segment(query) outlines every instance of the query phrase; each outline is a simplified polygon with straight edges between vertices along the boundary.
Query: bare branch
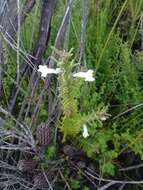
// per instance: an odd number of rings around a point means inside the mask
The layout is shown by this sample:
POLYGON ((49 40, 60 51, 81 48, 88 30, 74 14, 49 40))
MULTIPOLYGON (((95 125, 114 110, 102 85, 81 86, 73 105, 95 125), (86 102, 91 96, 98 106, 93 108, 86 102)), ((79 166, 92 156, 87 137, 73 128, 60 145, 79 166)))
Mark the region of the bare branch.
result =
POLYGON ((71 16, 72 8, 72 1, 70 0, 68 0, 69 12, 69 19, 67 24, 67 28, 65 32, 64 39, 64 50, 67 51, 68 51, 69 41, 70 25, 71 16))
MULTIPOLYGON (((56 49, 60 49, 62 47, 62 43, 65 35, 65 31, 66 32, 70 17, 71 8, 72 2, 72 0, 70 0, 66 9, 65 14, 63 18, 62 22, 57 34, 54 46, 56 49)), ((54 57, 53 54, 52 56, 54 57)))
POLYGON ((39 35, 36 43, 35 48, 33 52, 33 56, 37 59, 35 60, 33 60, 36 66, 37 65, 41 64, 41 59, 46 49, 46 45, 47 46, 50 34, 51 22, 52 17, 53 13, 54 6, 55 4, 55 0, 49 0, 47 1, 42 1, 41 17, 39 29, 39 35))
POLYGON ((18 84, 19 82, 20 74, 19 70, 20 66, 20 32, 21 28, 20 19, 20 2, 21 1, 17 0, 17 79, 16 80, 18 84))
POLYGON ((119 169, 119 171, 127 171, 137 169, 143 167, 143 163, 141 164, 135 165, 124 168, 119 169))
MULTIPOLYGON (((8 25, 7 25, 5 30, 6 30, 8 34, 12 37, 14 37, 18 29, 18 18, 15 7, 12 7, 16 5, 16 0, 14 0, 15 2, 15 3, 12 1, 8 1, 11 3, 8 3, 8 8, 9 6, 12 12, 13 9, 13 16, 11 16, 11 12, 9 13, 8 11, 7 18, 8 19, 10 20, 8 25)), ((28 14, 32 9, 35 4, 35 0, 26 0, 26 1, 21 10, 20 17, 20 23, 22 24, 26 18, 28 14)))
POLYGON ((3 90, 3 86, 2 82, 4 73, 4 62, 3 49, 3 45, 1 39, 0 42, 0 100, 2 100, 3 90))
POLYGON ((94 179, 99 180, 106 182, 113 182, 115 184, 143 184, 143 181, 127 181, 113 180, 104 178, 100 178, 93 175, 87 171, 85 171, 85 173, 94 179))
POLYGON ((86 25, 86 0, 82 0, 82 19, 81 23, 82 21, 81 26, 81 30, 80 45, 80 54, 79 63, 82 63, 84 61, 85 53, 84 55, 85 51, 84 53, 85 49, 85 39, 86 25))
POLYGON ((117 183, 113 181, 110 182, 103 186, 97 189, 100 190, 105 190, 111 186, 117 183))
MULTIPOLYGON (((51 21, 53 13, 54 5, 55 5, 55 1, 51 0, 47 1, 43 1, 41 12, 41 19, 40 24, 39 35, 36 43, 35 48, 32 54, 33 54, 33 59, 31 56, 31 61, 34 66, 35 67, 40 64, 41 64, 42 57, 46 49, 50 33, 50 29, 51 21)), ((31 96, 32 98, 35 91, 39 80, 37 76, 37 69, 34 69, 30 79, 29 85, 29 89, 33 88, 32 89, 32 93, 31 96), (35 88, 32 87, 35 86, 35 88), (35 82, 36 80, 36 84, 35 82)), ((14 106, 19 89, 15 87, 16 88, 13 88, 11 95, 9 99, 10 100, 9 105, 9 110, 12 111, 14 106)), ((21 75, 22 77, 23 75, 23 74, 28 68, 27 64, 23 63, 21 66, 20 71, 22 70, 21 75)), ((20 113, 23 113, 22 109, 20 113)), ((26 106, 21 106, 24 107, 26 106)), ((29 109, 29 106, 28 107, 29 109)))

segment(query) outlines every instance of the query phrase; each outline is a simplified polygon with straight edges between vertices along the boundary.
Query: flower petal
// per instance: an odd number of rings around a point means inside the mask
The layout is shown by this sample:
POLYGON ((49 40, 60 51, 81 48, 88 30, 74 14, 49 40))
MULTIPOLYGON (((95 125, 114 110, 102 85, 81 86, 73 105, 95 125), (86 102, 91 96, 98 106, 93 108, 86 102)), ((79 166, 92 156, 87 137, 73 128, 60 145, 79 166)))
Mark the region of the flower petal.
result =
POLYGON ((90 135, 88 133, 87 126, 86 125, 83 125, 83 133, 82 134, 84 138, 86 138, 90 135))
POLYGON ((91 77, 87 77, 86 79, 85 77, 85 81, 87 81, 91 82, 95 81, 95 78, 91 77))
POLYGON ((90 81, 90 82, 95 80, 93 76, 94 71, 93 70, 89 70, 86 72, 80 72, 73 74, 73 77, 82 78, 86 80, 84 81, 90 81))
POLYGON ((38 72, 41 72, 41 76, 44 77, 46 77, 48 73, 49 74, 57 74, 61 72, 61 69, 60 68, 52 69, 54 68, 49 68, 45 65, 39 65, 38 72))

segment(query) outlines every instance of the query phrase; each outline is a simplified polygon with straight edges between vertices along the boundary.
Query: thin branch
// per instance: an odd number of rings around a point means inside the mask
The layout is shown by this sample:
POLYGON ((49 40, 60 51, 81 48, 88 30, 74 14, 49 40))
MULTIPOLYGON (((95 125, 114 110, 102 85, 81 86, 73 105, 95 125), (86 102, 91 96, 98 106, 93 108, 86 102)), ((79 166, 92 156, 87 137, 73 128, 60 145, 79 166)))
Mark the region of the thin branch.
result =
POLYGON ((113 181, 110 182, 103 186, 97 189, 100 190, 105 190, 115 184, 117 183, 113 181))
POLYGON ((4 72, 4 61, 3 48, 3 44, 1 40, 0 41, 0 102, 2 100, 3 92, 3 84, 2 84, 4 72))
POLYGON ((67 51, 68 51, 69 41, 70 25, 71 18, 72 8, 72 0, 68 0, 69 12, 69 19, 67 25, 67 29, 64 36, 64 50, 67 51))
POLYGON ((138 165, 131 166, 124 168, 119 169, 119 171, 127 171, 137 169, 143 167, 143 162, 142 164, 138 164, 138 165))
MULTIPOLYGON (((22 8, 19 16, 20 23, 22 26, 22 24, 26 18, 28 14, 32 9, 34 6, 36 1, 34 0, 26 0, 26 1, 22 8)), ((12 29, 11 25, 7 25, 9 26, 6 28, 7 33, 12 37, 14 37, 18 29, 18 16, 15 12, 15 15, 12 17, 15 18, 11 21, 13 26, 13 27, 12 29)), ((10 17, 10 15, 7 16, 10 17)))
POLYGON ((84 61, 85 53, 84 55, 85 51, 85 39, 86 25, 86 8, 87 10, 86 5, 86 0, 82 0, 82 14, 81 29, 80 44, 80 54, 79 63, 82 63, 84 61))
POLYGON ((104 178, 100 178, 93 175, 87 171, 85 171, 85 173, 94 179, 99 180, 106 182, 114 182, 116 184, 143 184, 143 181, 128 181, 114 180, 104 178))
MULTIPOLYGON (((0 112, 7 116, 8 116, 14 121, 17 123, 18 123, 19 127, 18 130, 15 126, 14 130, 15 132, 9 130, 8 132, 6 129, 1 129, 0 131, 2 136, 3 133, 2 133, 4 130, 4 134, 7 134, 11 136, 12 137, 17 137, 15 138, 20 139, 29 144, 34 151, 35 149, 36 144, 32 134, 32 131, 30 131, 29 127, 20 123, 20 122, 11 115, 11 113, 10 113, 4 109, 0 106, 0 112), (23 138, 24 136, 24 140, 23 138)), ((12 129, 12 126, 11 127, 12 129)), ((1 140, 2 142, 2 139, 1 140)))
POLYGON ((17 26, 17 80, 16 78, 17 83, 19 83, 20 73, 19 74, 20 62, 20 32, 21 28, 20 19, 20 2, 21 1, 17 0, 17 23, 18 21, 17 26))
POLYGON ((127 113, 132 111, 142 106, 143 106, 143 103, 141 103, 137 105, 132 107, 121 113, 114 117, 113 119, 115 119, 122 116, 127 113))
POLYGON ((68 189, 68 190, 72 190, 64 176, 61 171, 60 169, 59 172, 62 178, 66 185, 68 189))
MULTIPOLYGON (((34 59, 32 58, 31 57, 31 61, 34 66, 35 67, 40 64, 41 64, 42 57, 46 49, 48 40, 50 35, 51 20, 52 18, 55 1, 51 0, 49 1, 43 1, 41 12, 41 19, 40 24, 39 35, 34 49, 32 54, 33 54, 34 59)), ((29 85, 29 89, 32 89, 32 92, 31 97, 33 97, 33 95, 35 92, 39 79, 37 75, 37 69, 34 69, 30 79, 29 85), (34 86, 35 88, 32 87, 34 86), (35 82, 36 80, 36 84, 35 82)), ((13 95, 13 97, 10 96, 10 102, 12 102, 9 107, 10 107, 10 111, 12 111, 15 103, 18 92, 18 89, 16 88, 13 89, 11 95, 13 95)), ((21 67, 24 72, 29 68, 27 66, 24 62, 21 67)), ((21 115, 23 113, 22 109, 21 111, 21 115)), ((21 73, 21 76, 23 76, 23 73, 21 73)), ((31 104, 30 101, 29 103, 31 104)), ((28 108, 29 110, 29 105, 28 108)))
MULTIPOLYGON (((64 38, 65 33, 67 28, 67 26, 69 22, 71 8, 72 2, 72 0, 69 0, 69 2, 65 12, 65 14, 60 27, 57 34, 54 45, 55 48, 56 46, 56 49, 60 49, 61 48, 61 44, 64 38)), ((48 110, 48 114, 49 116, 48 121, 51 121, 51 117, 52 115, 51 111, 52 111, 51 107, 52 103, 52 99, 50 85, 50 81, 51 77, 47 77, 49 78, 45 81, 46 88, 45 86, 45 90, 42 90, 40 96, 41 97, 43 97, 43 95, 46 89, 48 90, 48 103, 49 101, 48 110), (47 84, 49 85, 46 85, 47 84)), ((52 58, 48 58, 48 61, 47 61, 50 67, 54 66, 53 65, 53 61, 52 58)), ((38 113, 39 106, 38 105, 40 104, 37 104, 36 109, 34 111, 33 115, 35 115, 35 113, 38 113)), ((51 55, 51 57, 55 56, 55 54, 54 49, 51 55)), ((39 98, 39 101, 41 101, 40 99, 42 98, 39 98)))
POLYGON ((47 177, 47 176, 43 167, 42 168, 43 174, 45 178, 47 183, 48 183, 50 190, 54 190, 53 189, 51 185, 50 182, 47 177))
POLYGON ((39 33, 35 47, 33 52, 33 56, 36 57, 36 60, 33 60, 35 65, 37 65, 41 64, 41 60, 44 53, 46 49, 50 35, 51 23, 51 21, 53 13, 55 2, 55 0, 44 1, 44 0, 42 2, 41 16, 39 29, 39 33))
POLYGON ((126 184, 122 184, 119 188, 119 190, 123 190, 126 184))
MULTIPOLYGON (((55 40, 54 47, 56 49, 61 49, 62 47, 63 40, 66 32, 70 17, 71 8, 72 2, 72 0, 70 0, 65 11, 65 13, 59 29, 55 40)), ((53 61, 54 60, 50 59, 50 62, 48 58, 49 66, 53 66, 53 61)), ((53 53, 52 51, 51 57, 55 57, 55 53, 53 49, 53 53)))

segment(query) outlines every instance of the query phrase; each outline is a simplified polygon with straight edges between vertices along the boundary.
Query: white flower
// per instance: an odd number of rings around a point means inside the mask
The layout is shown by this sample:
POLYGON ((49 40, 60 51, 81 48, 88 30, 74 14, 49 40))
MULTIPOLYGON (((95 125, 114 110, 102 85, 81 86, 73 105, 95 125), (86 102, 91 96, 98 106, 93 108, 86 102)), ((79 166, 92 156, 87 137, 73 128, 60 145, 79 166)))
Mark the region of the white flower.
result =
POLYGON ((87 126, 85 125, 83 125, 83 133, 82 134, 84 138, 87 138, 89 135, 87 128, 87 126))
POLYGON ((105 116, 101 116, 100 119, 102 121, 106 121, 107 119, 107 117, 105 116))
POLYGON ((80 72, 73 74, 73 77, 82 78, 86 79, 84 80, 86 81, 90 81, 91 82, 95 80, 93 76, 94 71, 93 70, 89 70, 86 72, 80 72))
POLYGON ((54 68, 49 68, 45 65, 39 65, 38 72, 41 72, 41 76, 44 77, 45 77, 49 74, 57 74, 61 72, 61 69, 60 68, 52 69, 54 68))

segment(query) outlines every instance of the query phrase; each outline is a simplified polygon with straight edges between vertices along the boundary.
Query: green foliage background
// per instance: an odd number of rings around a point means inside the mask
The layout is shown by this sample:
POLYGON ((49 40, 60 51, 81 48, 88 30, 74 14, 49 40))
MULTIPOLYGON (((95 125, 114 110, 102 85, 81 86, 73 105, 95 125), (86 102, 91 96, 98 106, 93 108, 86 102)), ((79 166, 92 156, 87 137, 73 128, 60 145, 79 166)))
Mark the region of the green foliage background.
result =
MULTIPOLYGON (((143 4, 143 0, 127 0, 123 1, 111 0, 87 0, 87 18, 85 42, 85 57, 86 65, 79 64, 79 66, 70 68, 71 64, 75 65, 78 61, 79 44, 81 25, 81 16, 82 10, 80 1, 74 1, 73 6, 69 38, 69 50, 73 48, 73 56, 68 60, 67 65, 59 65, 66 70, 64 78, 66 81, 59 77, 59 81, 58 85, 61 102, 61 106, 64 116, 59 119, 59 126, 65 138, 72 137, 77 146, 84 151, 86 155, 96 160, 99 166, 99 170, 104 173, 113 175, 117 166, 119 156, 131 150, 143 160, 143 131, 142 127, 143 121, 143 107, 141 105, 143 101, 143 73, 143 51, 141 48, 143 28, 141 28, 143 4), (95 71, 95 82, 91 83, 80 81, 76 83, 69 77, 73 71, 92 69, 95 71), (111 115, 106 121, 102 122, 98 119, 88 119, 93 115, 100 115, 99 113, 106 109, 106 105, 108 108, 107 113, 111 115), (82 124, 87 124, 90 136, 85 140, 82 136, 82 124), (68 114, 69 108, 72 113, 68 114), (77 124, 80 123, 80 130, 77 124)), ((33 10, 28 16, 21 30, 21 46, 25 51, 29 52, 34 45, 38 33, 37 29, 39 24, 39 4, 33 10)), ((14 51, 10 50, 5 43, 6 73, 3 84, 5 92, 2 105, 7 108, 7 101, 13 80, 12 79, 16 71, 15 65, 16 61, 16 55, 14 51)), ((60 0, 58 3, 52 23, 50 42, 45 55, 45 59, 50 55, 52 46, 63 16, 66 5, 65 1, 60 0)), ((23 89, 20 93, 17 103, 17 113, 22 99, 28 94, 27 85, 29 78, 24 76, 21 87, 23 89)), ((48 114, 46 109, 47 99, 47 94, 45 93, 44 99, 39 113, 38 122, 46 120, 48 114)), ((34 101, 38 99, 39 93, 43 87, 43 83, 40 81, 34 101)), ((33 108, 36 102, 32 101, 33 108)), ((25 122, 31 119, 27 117, 25 122)), ((54 98, 57 99, 57 93, 54 98)), ((23 59, 21 56, 21 63, 23 59)))

